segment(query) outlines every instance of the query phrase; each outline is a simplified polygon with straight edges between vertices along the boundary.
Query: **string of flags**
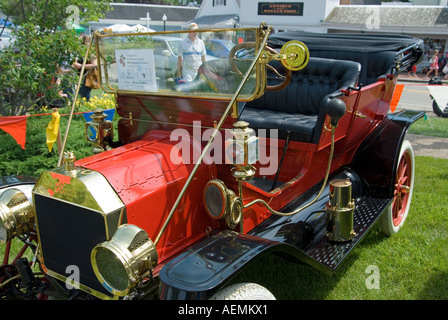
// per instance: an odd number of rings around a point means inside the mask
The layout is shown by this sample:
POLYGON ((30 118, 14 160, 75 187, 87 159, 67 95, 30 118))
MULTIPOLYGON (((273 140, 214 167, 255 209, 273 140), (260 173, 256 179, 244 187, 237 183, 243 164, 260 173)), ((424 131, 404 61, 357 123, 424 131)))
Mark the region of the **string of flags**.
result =
MULTIPOLYGON (((23 149, 25 149, 26 139, 26 134, 27 118, 33 116, 42 116, 51 115, 52 119, 47 126, 46 131, 46 139, 49 152, 51 152, 53 145, 57 138, 59 127, 60 117, 69 115, 67 114, 61 115, 57 112, 32 115, 0 117, 0 129, 10 134, 21 147, 23 149)), ((427 86, 429 91, 436 101, 441 102, 439 105, 447 105, 448 95, 446 95, 446 86, 427 86)), ((404 88, 404 84, 396 84, 394 92, 391 102, 390 107, 391 113, 395 112, 404 88)), ((114 115, 115 109, 107 109, 107 110, 102 111, 108 115, 106 119, 112 121, 114 115)), ((94 112, 91 111, 87 112, 80 112, 74 114, 83 114, 86 121, 89 121, 89 116, 94 112)))
MULTIPOLYGON (((67 116, 70 114, 60 114, 56 111, 52 113, 46 113, 33 115, 15 116, 0 117, 0 129, 10 134, 20 147, 25 150, 26 141, 27 121, 28 117, 39 116, 46 116, 51 115, 52 117, 46 128, 46 142, 50 153, 51 152, 53 145, 57 138, 59 130, 60 118, 62 116, 67 116)), ((106 120, 112 120, 116 109, 108 109, 103 111, 107 116, 106 120)), ((91 111, 87 112, 80 112, 74 114, 83 114, 86 121, 89 121, 89 116, 94 112, 91 111)))

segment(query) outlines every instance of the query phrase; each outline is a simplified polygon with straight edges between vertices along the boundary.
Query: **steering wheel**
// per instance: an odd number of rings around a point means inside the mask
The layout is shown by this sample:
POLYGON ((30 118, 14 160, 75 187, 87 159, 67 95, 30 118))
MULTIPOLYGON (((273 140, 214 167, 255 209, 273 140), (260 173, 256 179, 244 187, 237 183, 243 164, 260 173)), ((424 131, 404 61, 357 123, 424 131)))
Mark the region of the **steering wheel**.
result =
MULTIPOLYGON (((244 49, 247 50, 255 50, 256 46, 255 42, 244 42, 234 46, 230 51, 228 56, 230 66, 232 71, 243 76, 243 74, 238 68, 235 61, 244 61, 246 60, 235 56, 237 52, 244 49)), ((272 71, 279 77, 284 80, 279 84, 270 86, 266 86, 266 91, 273 91, 280 90, 284 88, 288 85, 291 80, 292 76, 291 70, 289 70, 283 63, 282 66, 285 75, 282 75, 273 67, 267 64, 266 66, 272 71)), ((266 50, 270 53, 274 54, 278 54, 278 52, 272 48, 266 46, 266 50)), ((252 59, 247 59, 247 61, 252 61, 252 59)))

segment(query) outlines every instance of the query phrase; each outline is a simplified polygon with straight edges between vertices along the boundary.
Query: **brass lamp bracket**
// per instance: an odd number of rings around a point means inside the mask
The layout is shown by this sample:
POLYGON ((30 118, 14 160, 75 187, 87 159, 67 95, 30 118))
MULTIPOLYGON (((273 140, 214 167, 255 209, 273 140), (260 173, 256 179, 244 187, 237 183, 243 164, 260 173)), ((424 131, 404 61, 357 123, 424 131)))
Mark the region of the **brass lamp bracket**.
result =
POLYGON ((268 50, 264 50, 261 55, 258 62, 263 64, 267 64, 272 60, 276 60, 280 61, 287 69, 295 71, 302 69, 307 65, 310 57, 309 51, 306 45, 299 41, 293 40, 284 44, 281 49, 279 53, 268 50))

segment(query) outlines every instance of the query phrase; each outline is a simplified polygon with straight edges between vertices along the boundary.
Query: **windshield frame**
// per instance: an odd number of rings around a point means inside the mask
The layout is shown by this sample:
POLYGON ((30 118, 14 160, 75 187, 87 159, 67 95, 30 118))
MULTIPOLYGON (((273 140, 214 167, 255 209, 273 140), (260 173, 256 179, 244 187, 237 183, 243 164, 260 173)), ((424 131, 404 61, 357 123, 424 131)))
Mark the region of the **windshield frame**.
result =
MULTIPOLYGON (((111 87, 108 73, 103 71, 107 69, 106 59, 101 55, 100 48, 100 44, 103 38, 116 37, 143 36, 147 36, 151 37, 156 36, 187 36, 190 32, 205 33, 234 32, 234 34, 243 33, 253 33, 255 45, 255 52, 259 51, 266 30, 259 28, 229 28, 227 29, 200 29, 191 31, 189 30, 182 30, 159 32, 141 32, 137 33, 103 34, 97 31, 94 33, 95 49, 97 58, 100 83, 101 87, 106 93, 115 94, 147 95, 150 96, 161 96, 180 97, 190 99, 200 99, 221 100, 228 101, 232 100, 234 92, 228 93, 199 93, 197 92, 193 94, 189 93, 172 91, 155 91, 127 90, 111 87)), ((257 62, 254 67, 253 75, 254 79, 253 91, 249 94, 241 94, 237 97, 236 101, 250 101, 259 97, 264 93, 266 69, 262 63, 257 62)))

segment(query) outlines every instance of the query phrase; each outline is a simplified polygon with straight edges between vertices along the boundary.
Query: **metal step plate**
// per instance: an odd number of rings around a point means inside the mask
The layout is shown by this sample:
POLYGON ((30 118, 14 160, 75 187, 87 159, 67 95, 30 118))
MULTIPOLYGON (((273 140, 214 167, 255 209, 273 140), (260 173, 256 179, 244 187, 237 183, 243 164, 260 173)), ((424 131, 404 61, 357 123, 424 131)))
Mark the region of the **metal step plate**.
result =
POLYGON ((379 217, 391 202, 391 199, 383 199, 368 197, 364 197, 357 200, 354 216, 354 231, 357 233, 351 241, 339 243, 329 241, 325 235, 325 228, 321 229, 320 234, 316 236, 316 239, 321 239, 315 243, 313 243, 303 251, 311 258, 331 271, 334 271, 354 247, 360 242, 367 232, 375 223, 379 217))

